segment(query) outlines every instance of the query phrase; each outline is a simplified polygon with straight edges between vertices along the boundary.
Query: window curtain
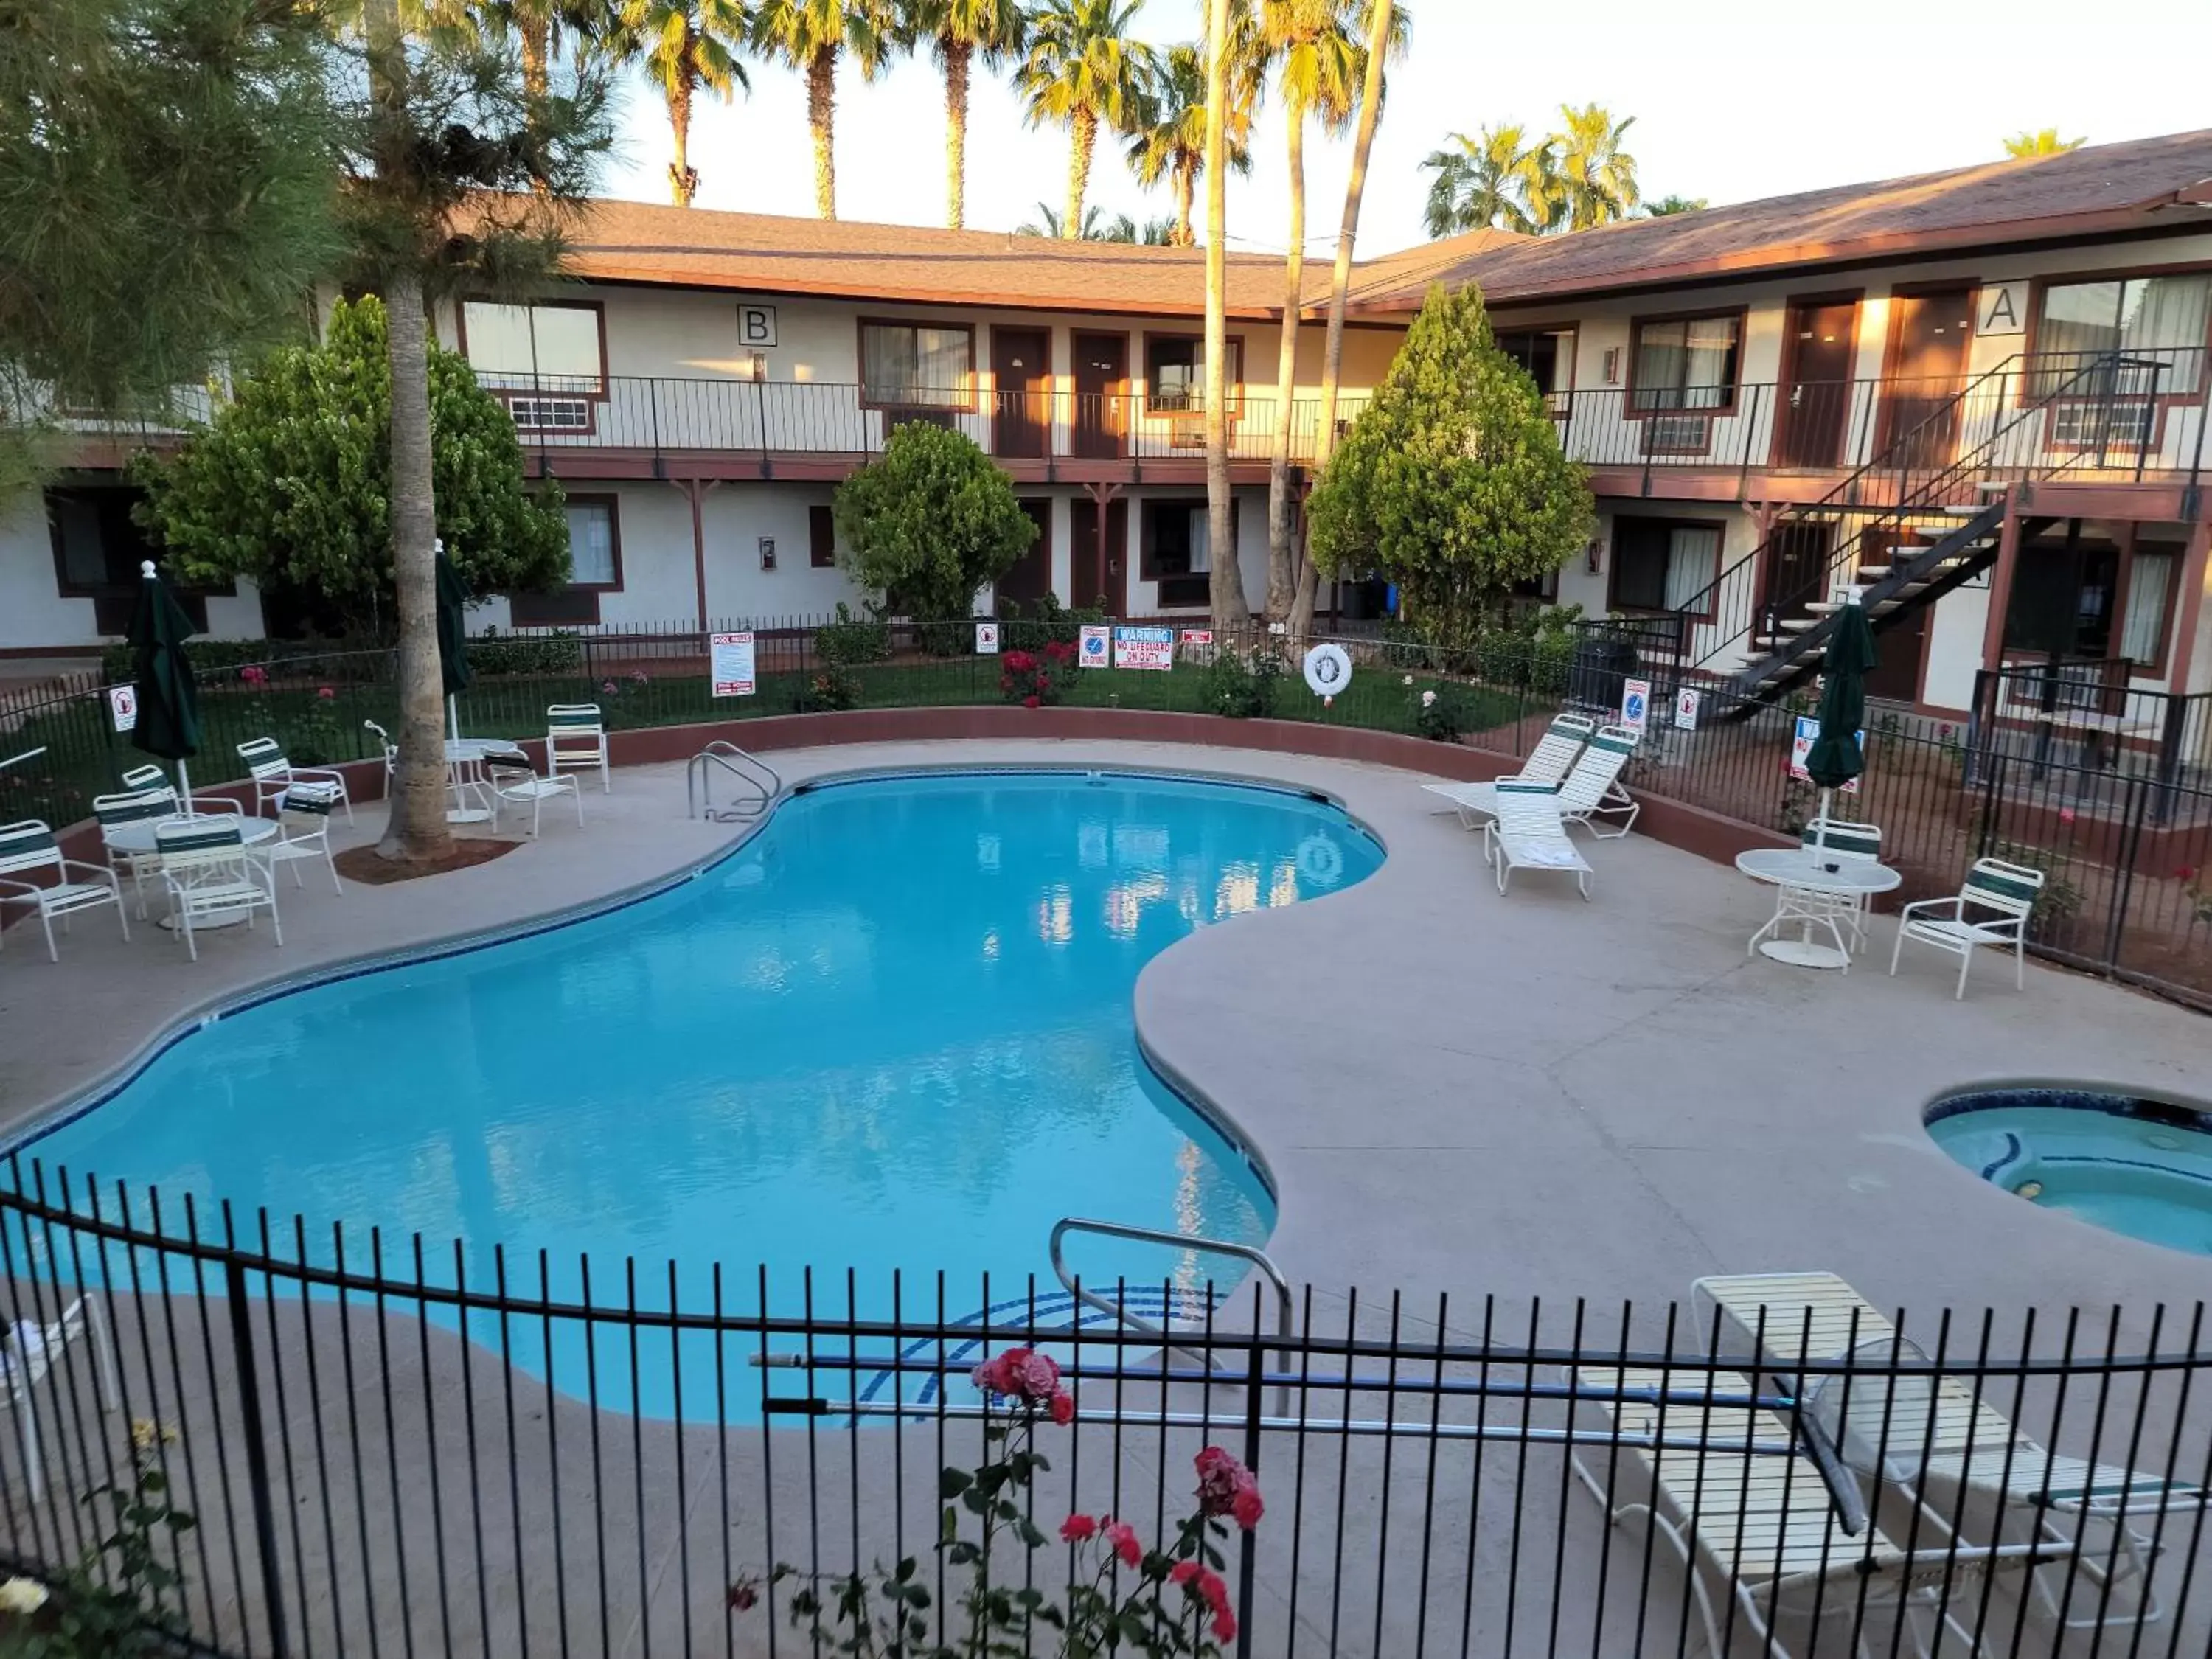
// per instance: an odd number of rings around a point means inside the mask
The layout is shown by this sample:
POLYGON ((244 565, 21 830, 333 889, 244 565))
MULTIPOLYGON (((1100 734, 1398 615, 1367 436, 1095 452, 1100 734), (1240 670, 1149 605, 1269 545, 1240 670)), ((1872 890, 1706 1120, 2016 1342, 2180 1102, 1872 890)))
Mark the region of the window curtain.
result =
POLYGON ((1207 507, 1199 507, 1189 510, 1188 546, 1189 551, 1188 570, 1191 574, 1210 574, 1210 526, 1207 507))
POLYGON ((612 514, 606 504, 595 502, 571 503, 566 505, 572 568, 570 584, 580 586, 612 586, 616 580, 612 514))
POLYGON ((967 403, 970 362, 970 339, 966 331, 892 325, 870 325, 863 331, 861 372, 864 392, 873 401, 920 406, 957 406, 967 403))
POLYGON ((1718 574, 1722 536, 1720 529, 1710 526, 1683 526, 1671 531, 1662 605, 1668 610, 1710 608, 1709 590, 1718 574))
MULTIPOLYGON (((2193 391, 2200 380, 2208 329, 2212 329, 2212 276, 2194 274, 2063 284, 2046 291, 2036 343, 2040 392, 2075 389, 2068 381, 2074 377, 2085 396, 2106 389, 2080 373, 2096 353, 2139 353, 2163 365, 2156 378, 2160 392, 2193 391)), ((2124 369, 2118 391, 2148 394, 2151 377, 2148 369, 2124 369)))
POLYGON ((590 307, 517 305, 470 301, 465 304, 463 319, 469 362, 484 384, 497 388, 539 390, 549 392, 596 394, 604 391, 599 310, 590 307))
POLYGON ((1724 317, 1644 324, 1637 333, 1635 375, 1638 408, 1648 410, 1696 410, 1723 407, 1734 394, 1738 319, 1724 317))
POLYGON ((2133 557, 2121 630, 2120 655, 2141 665, 2160 660, 2167 627, 2167 610, 2176 560, 2173 551, 2137 550, 2133 557))

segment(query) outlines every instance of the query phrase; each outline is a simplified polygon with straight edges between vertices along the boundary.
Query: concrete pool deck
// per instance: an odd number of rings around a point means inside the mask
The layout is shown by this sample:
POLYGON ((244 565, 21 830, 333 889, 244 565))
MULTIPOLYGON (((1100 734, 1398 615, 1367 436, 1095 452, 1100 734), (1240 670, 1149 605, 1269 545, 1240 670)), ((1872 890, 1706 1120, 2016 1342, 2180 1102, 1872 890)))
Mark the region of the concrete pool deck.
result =
MULTIPOLYGON (((1462 1310, 1487 1295, 1668 1302, 1704 1273, 1828 1267, 1886 1306, 2012 1310, 2194 1303, 2210 1279, 2203 1260, 2102 1232, 2010 1198, 1951 1163, 1922 1133, 1920 1110, 1938 1092, 1977 1081, 2057 1077, 2184 1095, 2205 1091, 2212 1024, 2147 996, 2031 963, 2024 994, 1994 958, 1979 963, 1966 1002, 1954 1003, 1945 957, 1910 952, 1899 978, 1886 975, 1890 922, 1848 976, 1790 969, 1744 951, 1772 896, 1727 868, 1637 836, 1596 844, 1592 902, 1565 880, 1528 872, 1501 899, 1470 836, 1403 770, 1231 748, 1082 740, 858 744, 776 753, 787 781, 872 768, 1034 762, 1180 769, 1279 779, 1334 793, 1383 839, 1390 856, 1376 877, 1322 899, 1205 929, 1154 959, 1137 987, 1137 1025, 1158 1060, 1237 1126, 1273 1171, 1281 1205, 1271 1253, 1320 1297, 1407 1291, 1410 1312, 1443 1292, 1462 1310)), ((21 926, 0 960, 0 1125, 17 1128, 127 1065, 157 1032, 260 983, 358 957, 481 931, 635 888, 709 855, 739 831, 686 819, 680 767, 624 769, 611 796, 586 786, 586 830, 549 812, 543 839, 489 865, 422 882, 331 894, 325 876, 283 890, 286 945, 241 933, 205 939, 199 963, 150 925, 124 943, 106 915, 80 916, 56 967, 21 926)), ((383 813, 368 803, 340 845, 372 837, 383 813)))

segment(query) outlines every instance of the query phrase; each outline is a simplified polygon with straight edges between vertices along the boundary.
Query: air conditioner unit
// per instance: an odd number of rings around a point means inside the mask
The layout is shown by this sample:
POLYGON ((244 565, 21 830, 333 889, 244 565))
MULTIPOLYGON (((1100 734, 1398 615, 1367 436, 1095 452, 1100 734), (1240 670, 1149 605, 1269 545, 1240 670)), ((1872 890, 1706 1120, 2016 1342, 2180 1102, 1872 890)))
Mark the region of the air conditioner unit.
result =
POLYGON ((1646 454, 1702 455, 1710 448, 1711 418, 1705 415, 1671 414, 1650 416, 1644 422, 1644 446, 1646 454))
POLYGON ((581 397, 510 396, 506 402, 518 430, 540 432, 589 432, 592 426, 592 400, 581 397))

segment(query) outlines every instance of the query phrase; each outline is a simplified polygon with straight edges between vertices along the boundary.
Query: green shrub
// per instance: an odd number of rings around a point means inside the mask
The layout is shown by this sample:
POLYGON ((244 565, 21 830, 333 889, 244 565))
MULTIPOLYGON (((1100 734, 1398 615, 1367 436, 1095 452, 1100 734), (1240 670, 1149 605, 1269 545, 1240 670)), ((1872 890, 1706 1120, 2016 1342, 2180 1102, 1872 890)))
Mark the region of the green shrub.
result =
POLYGON ((1063 607, 1053 594, 1045 594, 1025 609, 1018 601, 1002 601, 998 608, 1002 623, 1001 640, 1003 648, 1041 652, 1049 643, 1077 645, 1083 625, 1104 623, 1106 617, 1103 605, 1095 604, 1081 608, 1063 607))
POLYGON ((1264 647, 1246 660, 1231 650, 1222 649, 1205 671, 1199 687, 1201 710, 1233 718, 1267 718, 1273 714, 1279 686, 1288 666, 1279 651, 1264 647))
POLYGON ((1409 693, 1413 700, 1412 721, 1417 734, 1438 742, 1456 743, 1476 725, 1474 700, 1468 689, 1454 682, 1443 681, 1415 686, 1409 693))
POLYGON ((283 738, 287 760, 298 766, 327 766, 349 757, 347 749, 348 736, 336 714, 334 689, 324 686, 313 707, 286 723, 283 738))
POLYGON ((584 664, 583 643, 574 634, 559 630, 544 636, 501 635, 489 629, 483 635, 470 640, 467 656, 472 673, 488 676, 560 675, 580 672, 584 664))
POLYGON ((864 698, 864 688, 858 676, 842 663, 828 663, 811 677, 805 686, 797 693, 794 704, 799 712, 840 712, 858 707, 864 698))
POLYGON ((883 622, 854 617, 848 605, 841 601, 836 607, 837 620, 816 630, 814 647, 817 660, 830 666, 852 666, 887 660, 891 653, 890 629, 883 622))

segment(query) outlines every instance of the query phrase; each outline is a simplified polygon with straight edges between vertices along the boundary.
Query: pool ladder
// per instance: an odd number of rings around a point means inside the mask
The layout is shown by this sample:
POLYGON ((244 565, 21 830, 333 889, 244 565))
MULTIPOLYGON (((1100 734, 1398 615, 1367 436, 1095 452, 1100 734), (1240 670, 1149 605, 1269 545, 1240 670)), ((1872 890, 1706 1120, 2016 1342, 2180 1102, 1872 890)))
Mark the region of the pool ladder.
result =
MULTIPOLYGON (((1285 1275, 1265 1251, 1247 1244, 1085 1218, 1065 1217, 1054 1225, 1049 1240, 1049 1261, 1060 1284, 1074 1297, 1130 1328, 1160 1340, 1166 1346, 1183 1351, 1169 1329, 1127 1310, 1126 1307, 1082 1285, 1069 1270, 1065 1261, 1064 1241, 1072 1231, 1167 1246, 1195 1253, 1225 1255, 1248 1262, 1270 1283, 1276 1301, 1278 1334, 1284 1339, 1285 1367, 1294 1342, 1295 1318, 1292 1293, 1285 1275)), ((1288 1411, 1288 1382, 1277 1385, 1274 1410, 1279 1416, 1288 1411)))
POLYGON ((759 818, 783 790, 783 781, 770 765, 732 743, 718 739, 694 756, 687 764, 687 816, 714 822, 744 823, 759 818), (712 798, 713 777, 718 770, 738 781, 738 797, 718 810, 712 798))

